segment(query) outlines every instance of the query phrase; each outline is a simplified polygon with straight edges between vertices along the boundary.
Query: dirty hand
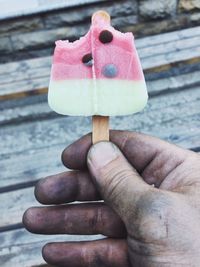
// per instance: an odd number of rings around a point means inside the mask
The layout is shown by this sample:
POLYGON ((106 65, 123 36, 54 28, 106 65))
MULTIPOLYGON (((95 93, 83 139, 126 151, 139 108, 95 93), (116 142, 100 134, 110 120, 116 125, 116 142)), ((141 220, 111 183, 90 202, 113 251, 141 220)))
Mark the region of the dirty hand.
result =
POLYGON ((40 181, 36 187, 35 194, 38 201, 44 204, 57 204, 50 207, 43 207, 31 208, 26 211, 23 220, 28 230, 35 233, 52 234, 74 234, 81 235, 104 234, 107 238, 98 241, 54 243, 48 244, 43 248, 43 257, 49 263, 57 266, 80 267, 99 267, 103 266, 112 267, 135 267, 139 266, 146 267, 199 266, 200 260, 200 156, 194 152, 188 151, 152 137, 141 134, 122 131, 111 131, 111 142, 101 142, 91 147, 91 135, 87 135, 68 147, 63 153, 62 157, 64 165, 76 171, 67 172, 46 178, 40 181), (56 205, 80 200, 81 204, 56 205), (93 202, 102 199, 106 202, 93 202))

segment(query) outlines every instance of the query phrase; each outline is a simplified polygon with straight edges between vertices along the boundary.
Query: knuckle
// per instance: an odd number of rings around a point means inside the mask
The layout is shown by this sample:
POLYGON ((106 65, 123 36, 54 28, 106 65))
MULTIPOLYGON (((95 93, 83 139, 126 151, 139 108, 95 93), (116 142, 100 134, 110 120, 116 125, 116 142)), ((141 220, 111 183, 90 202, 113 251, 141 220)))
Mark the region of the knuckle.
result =
POLYGON ((99 228, 102 224, 102 207, 101 206, 97 207, 94 211, 94 213, 90 221, 90 228, 95 234, 99 229, 99 228))
POLYGON ((127 184, 126 183, 126 179, 128 176, 132 176, 132 172, 129 170, 124 168, 122 169, 118 167, 113 167, 107 170, 104 170, 104 178, 105 176, 104 182, 105 180, 104 191, 105 189, 104 195, 107 199, 108 197, 110 201, 114 201, 114 200, 119 198, 119 197, 122 193, 124 191, 123 188, 126 188, 127 184))

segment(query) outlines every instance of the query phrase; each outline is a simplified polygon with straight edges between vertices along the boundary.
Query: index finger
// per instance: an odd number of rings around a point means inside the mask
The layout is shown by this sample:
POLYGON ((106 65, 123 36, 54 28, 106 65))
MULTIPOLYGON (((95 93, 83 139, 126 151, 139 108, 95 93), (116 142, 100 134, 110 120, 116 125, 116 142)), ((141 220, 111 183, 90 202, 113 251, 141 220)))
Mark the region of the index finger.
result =
MULTIPOLYGON (((126 131, 119 131, 111 130, 110 133, 110 141, 117 145, 128 160, 136 169, 140 174, 150 162, 152 162, 157 155, 163 151, 168 152, 172 155, 176 155, 177 161, 180 155, 181 159, 183 155, 187 151, 183 149, 154 137, 139 133, 126 131)), ((87 134, 72 144, 64 150, 62 154, 62 158, 63 164, 67 167, 71 169, 81 170, 87 168, 87 154, 92 144, 91 134, 87 134)))

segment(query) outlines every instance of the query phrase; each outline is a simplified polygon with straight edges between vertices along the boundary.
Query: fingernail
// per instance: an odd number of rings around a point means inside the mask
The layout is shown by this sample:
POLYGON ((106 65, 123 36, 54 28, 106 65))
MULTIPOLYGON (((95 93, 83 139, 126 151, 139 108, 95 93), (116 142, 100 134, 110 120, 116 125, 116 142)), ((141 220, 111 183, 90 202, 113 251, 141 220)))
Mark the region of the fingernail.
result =
POLYGON ((93 145, 88 154, 88 163, 97 169, 101 168, 105 166, 115 159, 116 159, 119 154, 119 152, 116 146, 113 144, 109 142, 101 142, 94 145, 93 145))

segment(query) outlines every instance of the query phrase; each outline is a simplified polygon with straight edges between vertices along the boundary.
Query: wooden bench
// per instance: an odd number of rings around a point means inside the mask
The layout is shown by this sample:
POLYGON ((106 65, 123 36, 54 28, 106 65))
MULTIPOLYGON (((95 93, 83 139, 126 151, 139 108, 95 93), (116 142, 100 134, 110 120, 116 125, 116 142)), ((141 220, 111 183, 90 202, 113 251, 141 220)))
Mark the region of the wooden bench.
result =
MULTIPOLYGON (((55 241, 89 239, 84 236, 43 236, 30 234, 23 227, 21 221, 22 215, 26 208, 34 205, 38 205, 33 196, 34 184, 42 177, 66 170, 61 164, 60 157, 62 150, 68 145, 79 137, 91 130, 91 118, 78 117, 74 118, 61 116, 51 111, 47 105, 46 94, 48 85, 51 61, 51 57, 44 58, 34 59, 0 65, 0 134, 1 138, 0 147, 0 167, 1 173, 0 196, 0 208, 1 212, 0 227, 0 260, 1 266, 8 267, 22 266, 26 267, 35 266, 45 266, 41 256, 41 247, 47 242, 55 241)), ((139 52, 147 81, 150 97, 149 103, 144 112, 131 116, 111 118, 112 129, 126 129, 140 131, 156 136, 200 153, 200 27, 188 29, 135 40, 139 52)))

